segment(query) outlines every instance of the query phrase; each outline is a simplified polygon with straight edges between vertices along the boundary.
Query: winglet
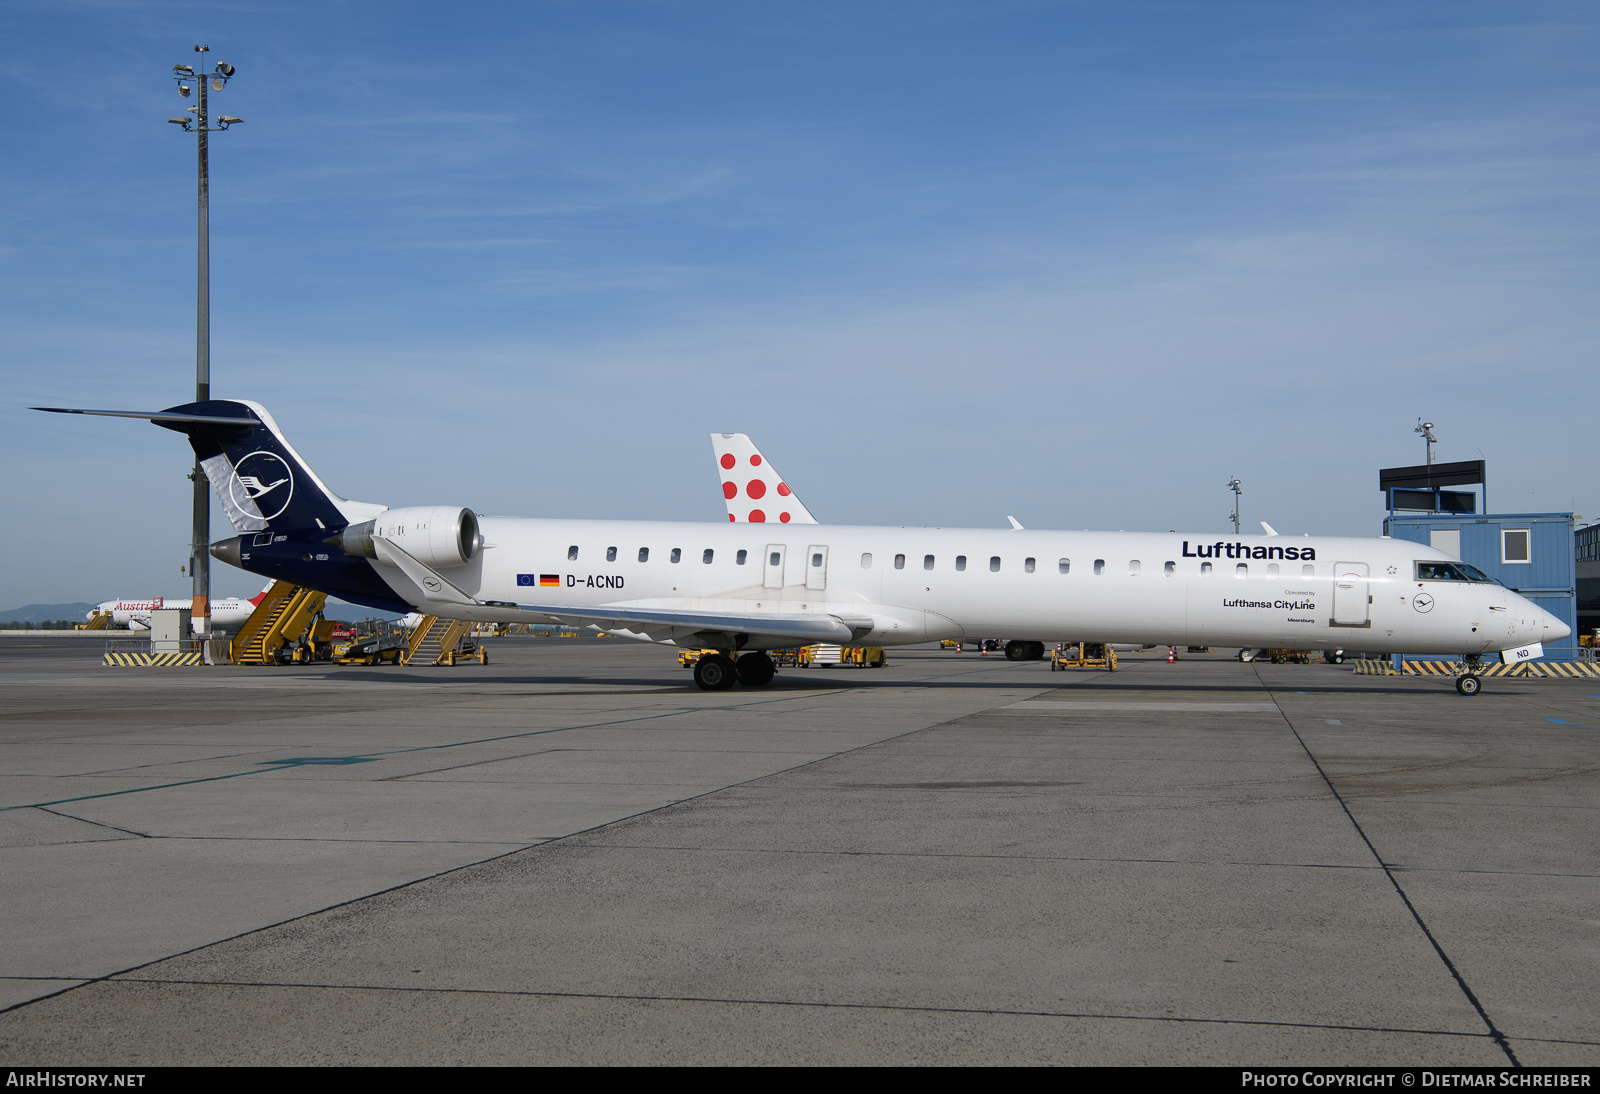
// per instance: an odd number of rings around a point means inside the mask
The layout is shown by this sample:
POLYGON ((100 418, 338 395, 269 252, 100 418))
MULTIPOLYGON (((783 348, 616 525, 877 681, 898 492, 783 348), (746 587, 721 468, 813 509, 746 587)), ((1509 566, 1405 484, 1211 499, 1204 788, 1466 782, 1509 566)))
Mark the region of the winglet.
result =
POLYGON ((1018 522, 1014 516, 1007 515, 1007 518, 1013 530, 1024 530, 1024 526, 1018 522))
POLYGON ((744 433, 711 433, 711 440, 730 522, 817 524, 815 518, 744 433))
POLYGON ((1267 536, 1274 537, 1280 535, 1267 522, 1261 521, 1260 523, 1267 536))

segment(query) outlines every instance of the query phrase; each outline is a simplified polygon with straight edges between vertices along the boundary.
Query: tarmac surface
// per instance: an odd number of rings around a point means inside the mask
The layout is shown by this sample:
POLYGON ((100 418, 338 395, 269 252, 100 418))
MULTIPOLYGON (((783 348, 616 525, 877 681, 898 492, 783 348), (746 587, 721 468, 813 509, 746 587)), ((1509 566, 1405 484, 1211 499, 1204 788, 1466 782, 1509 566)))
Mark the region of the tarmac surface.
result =
POLYGON ((489 667, 104 669, 95 644, 42 636, 0 641, 0 1065, 31 1066, 239 1063, 1008 1063, 1304 1065, 1593 1064, 1600 1060, 1600 794, 1600 680, 1488 680, 1478 698, 1462 699, 1444 679, 1355 676, 1348 667, 1244 664, 1226 657, 1126 658, 1114 675, 926 649, 892 651, 885 669, 784 670, 769 688, 700 693, 668 652, 614 640, 493 639, 489 667))

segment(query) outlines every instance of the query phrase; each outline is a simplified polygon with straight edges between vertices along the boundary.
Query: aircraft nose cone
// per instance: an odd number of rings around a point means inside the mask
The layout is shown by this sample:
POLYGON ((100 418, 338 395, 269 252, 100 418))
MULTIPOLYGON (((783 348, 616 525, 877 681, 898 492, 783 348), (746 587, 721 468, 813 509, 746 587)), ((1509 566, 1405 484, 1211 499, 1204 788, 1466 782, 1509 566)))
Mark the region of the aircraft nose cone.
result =
POLYGON ((1572 633, 1569 626, 1546 611, 1543 620, 1543 635, 1542 642, 1547 643, 1556 642, 1566 638, 1572 633))

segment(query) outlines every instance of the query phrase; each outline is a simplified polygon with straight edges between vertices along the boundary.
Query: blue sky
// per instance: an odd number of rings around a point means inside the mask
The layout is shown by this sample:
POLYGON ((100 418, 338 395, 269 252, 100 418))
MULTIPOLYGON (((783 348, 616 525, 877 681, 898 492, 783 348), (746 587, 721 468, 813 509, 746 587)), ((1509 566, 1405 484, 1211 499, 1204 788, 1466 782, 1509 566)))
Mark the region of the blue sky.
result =
MULTIPOLYGON (((246 122, 212 139, 213 392, 259 399, 335 490, 384 504, 460 503, 488 513, 718 520, 722 514, 706 433, 750 432, 824 522, 1002 526, 1009 512, 1031 527, 1221 530, 1230 507, 1229 475, 1245 480, 1245 517, 1294 533, 1376 534, 1382 514, 1376 468, 1422 460, 1416 417, 1435 421, 1441 459, 1487 458, 1494 510, 1600 512, 1593 469, 1600 235, 1600 9, 1577 3, 456 4, 386 3, 0 3, 0 403, 1 605, 185 592, 188 447, 146 424, 30 415, 29 404, 153 408, 188 400, 193 378, 194 139, 164 121, 182 110, 168 71, 202 41, 239 73, 214 104, 246 122)), ((217 566, 216 593, 254 592, 254 578, 217 566)))

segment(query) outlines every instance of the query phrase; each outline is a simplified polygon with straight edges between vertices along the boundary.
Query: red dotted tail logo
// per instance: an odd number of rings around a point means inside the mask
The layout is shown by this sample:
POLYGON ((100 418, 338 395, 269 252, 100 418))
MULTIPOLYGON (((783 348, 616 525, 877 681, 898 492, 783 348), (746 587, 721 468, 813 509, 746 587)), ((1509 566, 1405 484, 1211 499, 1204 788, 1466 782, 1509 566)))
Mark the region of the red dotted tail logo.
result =
POLYGON ((738 491, 737 485, 732 482, 726 482, 722 484, 725 498, 731 500, 737 495, 738 491))
POLYGON ((748 496, 753 499, 760 499, 765 495, 767 487, 765 483, 759 479, 753 479, 748 482, 746 489, 748 496))
POLYGON ((730 522, 735 522, 735 517, 731 512, 728 517, 730 522))
POLYGON ((776 488, 778 495, 786 497, 790 495, 790 490, 785 483, 780 482, 776 488))
POLYGON ((759 509, 755 509, 750 512, 748 520, 752 523, 764 523, 766 519, 764 512, 759 509))
POLYGON ((720 460, 721 466, 725 469, 733 469, 736 460, 732 453, 725 453, 720 460))
POLYGON ((788 523, 790 520, 790 514, 786 512, 781 513, 779 518, 781 523, 788 523))
POLYGON ((762 458, 759 453, 758 453, 751 456, 749 461, 752 466, 759 466, 762 462, 762 458))

